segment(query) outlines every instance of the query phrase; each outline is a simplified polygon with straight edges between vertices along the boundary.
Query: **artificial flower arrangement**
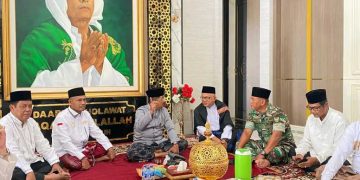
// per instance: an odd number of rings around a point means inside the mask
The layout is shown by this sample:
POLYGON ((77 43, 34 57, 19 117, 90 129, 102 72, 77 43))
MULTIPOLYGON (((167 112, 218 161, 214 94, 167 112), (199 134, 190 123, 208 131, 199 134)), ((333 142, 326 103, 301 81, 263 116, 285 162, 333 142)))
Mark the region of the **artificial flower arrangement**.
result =
POLYGON ((173 87, 172 90, 173 95, 172 99, 174 103, 177 103, 181 101, 181 100, 191 102, 189 103, 194 103, 196 98, 192 97, 193 88, 187 84, 182 85, 184 86, 178 87, 173 87))

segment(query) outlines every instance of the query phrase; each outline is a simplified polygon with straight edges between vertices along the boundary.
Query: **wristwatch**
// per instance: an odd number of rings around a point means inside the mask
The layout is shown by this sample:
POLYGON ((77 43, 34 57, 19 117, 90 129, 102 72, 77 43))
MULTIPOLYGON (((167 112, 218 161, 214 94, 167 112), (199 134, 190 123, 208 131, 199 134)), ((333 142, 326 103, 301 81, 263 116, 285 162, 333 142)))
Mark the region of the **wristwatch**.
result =
POLYGON ((268 154, 263 150, 259 153, 262 155, 266 157, 268 154))
POLYGON ((223 140, 227 143, 229 143, 230 139, 226 138, 222 138, 221 140, 223 140))

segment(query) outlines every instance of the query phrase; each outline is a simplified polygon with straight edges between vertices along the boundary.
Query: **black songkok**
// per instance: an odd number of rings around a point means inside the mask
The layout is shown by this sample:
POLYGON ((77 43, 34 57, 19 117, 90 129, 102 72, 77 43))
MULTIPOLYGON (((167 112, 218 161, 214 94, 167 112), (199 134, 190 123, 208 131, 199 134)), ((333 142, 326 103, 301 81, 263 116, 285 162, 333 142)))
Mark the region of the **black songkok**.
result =
POLYGON ((268 99, 270 95, 271 92, 272 91, 264 88, 258 87, 253 87, 252 92, 252 96, 261 98, 268 99))
POLYGON ((306 92, 306 97, 309 104, 312 104, 321 102, 327 100, 326 94, 326 90, 324 89, 315 89, 317 90, 313 90, 307 93, 306 92))
POLYGON ((10 102, 14 102, 24 100, 32 100, 31 91, 13 91, 15 92, 11 92, 10 95, 10 102))
POLYGON ((148 89, 146 92, 147 96, 150 97, 158 97, 163 96, 165 92, 164 88, 151 88, 153 89, 148 89))
POLYGON ((74 88, 69 90, 68 92, 68 96, 69 98, 77 96, 81 96, 85 95, 84 89, 81 87, 77 87, 79 88, 74 88))
POLYGON ((208 93, 215 94, 215 87, 207 86, 203 86, 202 91, 202 93, 208 93))

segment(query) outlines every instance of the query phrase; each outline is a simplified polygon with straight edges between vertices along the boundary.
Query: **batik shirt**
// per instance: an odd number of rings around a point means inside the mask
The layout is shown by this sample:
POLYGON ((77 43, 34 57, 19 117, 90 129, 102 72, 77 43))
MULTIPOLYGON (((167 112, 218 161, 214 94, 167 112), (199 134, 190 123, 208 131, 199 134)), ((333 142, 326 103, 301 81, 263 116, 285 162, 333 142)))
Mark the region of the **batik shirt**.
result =
POLYGON ((289 122, 287 116, 280 108, 276 107, 269 103, 267 107, 267 109, 265 113, 261 113, 254 110, 252 110, 249 114, 249 116, 245 126, 245 128, 248 128, 254 131, 255 130, 257 131, 261 140, 265 142, 266 143, 268 142, 271 136, 273 131, 280 131, 283 133, 281 139, 279 143, 279 145, 284 144, 295 144, 294 141, 289 122))

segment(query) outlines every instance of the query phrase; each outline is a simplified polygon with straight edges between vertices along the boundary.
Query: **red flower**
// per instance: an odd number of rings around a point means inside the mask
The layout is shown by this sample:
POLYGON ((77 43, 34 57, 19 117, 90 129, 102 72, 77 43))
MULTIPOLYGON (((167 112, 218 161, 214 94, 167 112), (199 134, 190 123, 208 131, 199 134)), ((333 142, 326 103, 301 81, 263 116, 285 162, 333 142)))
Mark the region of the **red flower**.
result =
POLYGON ((183 92, 182 96, 185 98, 190 98, 191 97, 190 93, 186 92, 183 92))
POLYGON ((173 94, 177 94, 178 93, 178 89, 175 87, 173 87, 172 92, 173 94))
POLYGON ((187 84, 185 84, 181 87, 173 87, 172 90, 173 95, 180 95, 180 99, 184 101, 187 101, 192 103, 196 100, 192 97, 193 88, 187 84))

